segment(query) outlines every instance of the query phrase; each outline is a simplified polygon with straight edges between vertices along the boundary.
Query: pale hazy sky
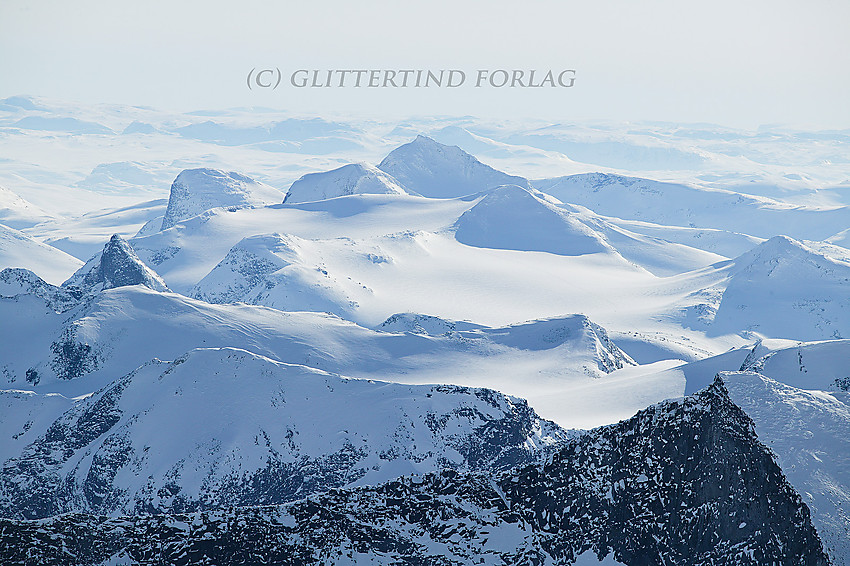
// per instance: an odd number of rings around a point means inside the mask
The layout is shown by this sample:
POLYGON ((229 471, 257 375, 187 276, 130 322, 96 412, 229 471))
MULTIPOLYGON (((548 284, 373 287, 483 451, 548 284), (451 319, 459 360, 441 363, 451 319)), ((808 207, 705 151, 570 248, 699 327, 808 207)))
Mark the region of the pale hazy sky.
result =
POLYGON ((24 94, 87 102, 116 102, 184 110, 241 106, 270 106, 300 113, 357 112, 374 115, 469 114, 515 118, 534 116, 557 120, 592 119, 706 122, 748 127, 775 122, 819 128, 850 128, 850 1, 725 0, 591 1, 433 1, 412 3, 375 1, 260 2, 253 0, 232 1, 0 0, 0 97, 24 94), (324 89, 247 90, 248 70, 279 67, 285 74, 297 68, 430 69, 576 69, 576 85, 570 89, 324 89))

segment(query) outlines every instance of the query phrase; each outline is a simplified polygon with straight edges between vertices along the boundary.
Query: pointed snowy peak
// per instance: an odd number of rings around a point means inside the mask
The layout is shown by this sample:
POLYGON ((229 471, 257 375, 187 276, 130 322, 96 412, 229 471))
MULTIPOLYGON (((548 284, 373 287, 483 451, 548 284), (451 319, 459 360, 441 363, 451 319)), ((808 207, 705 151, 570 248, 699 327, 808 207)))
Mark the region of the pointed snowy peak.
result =
POLYGON ((183 170, 172 184, 168 205, 162 223, 162 230, 168 229, 181 221, 192 217, 212 208, 223 207, 254 207, 281 203, 284 197, 281 191, 236 172, 227 172, 214 169, 201 168, 183 170))
POLYGON ((603 239, 600 235, 569 213, 540 198, 525 188, 514 185, 505 185, 490 191, 474 206, 461 215, 455 224, 457 241, 475 247, 527 251, 538 251, 570 256, 602 252, 616 253, 603 239))
POLYGON ((392 151, 381 163, 378 168, 391 175, 407 188, 427 197, 438 198, 452 198, 468 195, 501 185, 510 184, 531 188, 528 180, 502 172, 480 162, 473 156, 456 146, 443 145, 428 137, 420 135, 414 140, 392 151))
POLYGON ((315 201, 342 196, 357 194, 408 194, 398 181, 390 175, 371 165, 363 163, 355 163, 346 165, 330 171, 317 173, 311 173, 303 176, 292 184, 284 201, 289 204, 315 201))
POLYGON ((136 285, 142 285, 157 291, 169 291, 164 281, 141 261, 131 246, 116 233, 105 246, 101 253, 95 256, 61 286, 65 288, 76 287, 88 293, 125 286, 136 285))

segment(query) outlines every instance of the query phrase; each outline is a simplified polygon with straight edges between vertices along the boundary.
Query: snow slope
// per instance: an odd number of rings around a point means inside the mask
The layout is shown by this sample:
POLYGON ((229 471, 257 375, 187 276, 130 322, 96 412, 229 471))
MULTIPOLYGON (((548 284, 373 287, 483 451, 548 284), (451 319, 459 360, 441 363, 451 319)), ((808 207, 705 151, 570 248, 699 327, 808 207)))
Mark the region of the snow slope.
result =
POLYGON ((835 566, 850 565, 850 403, 850 396, 845 392, 810 391, 790 386, 755 373, 743 372, 722 375, 732 398, 755 422, 755 429, 761 441, 776 454, 778 463, 811 511, 812 520, 835 566))
POLYGON ((287 312, 246 305, 212 305, 170 293, 161 293, 140 285, 109 289, 59 315, 51 303, 36 294, 18 294, 9 298, 0 298, 0 314, 16 332, 0 343, 0 375, 8 388, 28 387, 40 392, 58 392, 72 398, 92 392, 152 358, 171 360, 197 347, 238 347, 284 362, 294 363, 352 376, 412 383, 451 383, 468 386, 490 383, 505 393, 525 396, 541 406, 546 417, 564 423, 569 428, 625 418, 639 409, 645 401, 682 395, 684 380, 653 379, 654 387, 623 372, 635 363, 612 342, 603 328, 579 314, 500 327, 487 327, 447 321, 442 323, 456 330, 435 336, 370 330, 325 313, 287 312), (572 393, 588 389, 598 391, 609 411, 590 416, 570 400, 572 393), (625 387, 635 393, 621 400, 612 393, 625 387))
POLYGON ((163 198, 140 202, 130 205, 91 211, 76 217, 56 219, 42 223, 26 230, 27 235, 57 248, 79 259, 86 261, 101 250, 104 244, 114 233, 126 239, 134 236, 144 225, 155 222, 156 226, 154 231, 159 231, 168 199, 163 198))
POLYGON ((18 230, 31 227, 42 222, 52 219, 52 216, 33 204, 27 201, 5 187, 0 186, 0 224, 18 230))
POLYGON ((82 265, 81 261, 56 248, 40 242, 15 229, 0 224, 0 268, 23 268, 35 272, 45 280, 55 283, 59 283, 65 279, 82 265))

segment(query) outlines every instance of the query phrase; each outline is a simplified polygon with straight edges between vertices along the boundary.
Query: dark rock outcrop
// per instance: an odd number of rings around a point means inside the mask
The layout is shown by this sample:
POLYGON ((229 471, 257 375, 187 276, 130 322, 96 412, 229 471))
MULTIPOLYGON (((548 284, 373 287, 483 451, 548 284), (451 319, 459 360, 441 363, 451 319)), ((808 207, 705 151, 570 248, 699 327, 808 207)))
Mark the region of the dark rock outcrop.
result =
POLYGON ((142 285, 157 291, 168 291, 167 286, 160 277, 143 263, 130 245, 118 235, 114 234, 104 247, 101 253, 93 258, 61 286, 66 289, 80 289, 87 293, 131 285, 142 285))

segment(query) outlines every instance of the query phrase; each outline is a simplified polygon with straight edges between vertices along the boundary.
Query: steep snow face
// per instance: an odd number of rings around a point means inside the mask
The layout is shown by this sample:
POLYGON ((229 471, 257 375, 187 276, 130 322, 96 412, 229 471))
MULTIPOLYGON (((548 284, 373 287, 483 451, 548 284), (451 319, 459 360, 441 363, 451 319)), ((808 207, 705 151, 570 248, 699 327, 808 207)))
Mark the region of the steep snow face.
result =
MULTIPOLYGON (((52 557, 72 555, 87 563, 132 562, 182 563, 188 556, 196 563, 243 564, 247 555, 253 562, 350 565, 359 563, 574 564, 577 557, 612 556, 605 564, 704 564, 754 566, 767 564, 825 566, 829 563, 807 508, 755 434, 751 420, 731 401, 721 382, 693 397, 652 406, 626 421, 586 433, 559 446, 549 458, 502 472, 470 473, 447 470, 355 489, 334 490, 279 507, 239 508, 176 516, 152 515, 111 519, 74 514, 36 521, 5 520, 0 538, 0 559, 11 562, 59 563, 52 557)), ((167 392, 178 384, 161 384, 167 392)))
POLYGON ((713 321, 713 332, 737 332, 743 329, 753 331, 768 337, 804 340, 850 337, 850 264, 829 258, 788 237, 777 235, 735 260, 729 272, 730 276, 713 321))
POLYGON ((537 460, 546 447, 569 435, 557 426, 540 420, 524 401, 489 390, 442 386, 416 386, 348 379, 297 365, 285 364, 236 349, 204 349, 189 352, 172 363, 153 361, 82 401, 58 418, 45 433, 4 465, 1 516, 35 518, 71 511, 113 514, 184 511, 235 506, 277 504, 340 486, 376 484, 405 474, 417 474, 447 468, 466 470, 501 469, 537 460))
POLYGON ((618 253, 594 231, 567 212, 535 196, 528 190, 516 185, 505 185, 490 191, 477 204, 460 216, 455 225, 455 235, 458 241, 467 245, 478 247, 524 251, 538 251, 570 256, 597 253, 618 253))
POLYGON ((672 226, 721 229, 766 238, 774 236, 778 230, 799 239, 821 240, 832 236, 850 224, 850 207, 814 207, 798 206, 763 197, 716 189, 706 189, 695 186, 601 173, 589 173, 536 181, 535 187, 565 202, 585 206, 599 214, 630 220, 637 220, 672 226))
POLYGON ((284 197, 282 193, 276 189, 236 172, 227 172, 214 169, 201 168, 185 170, 178 175, 172 185, 167 207, 162 223, 161 229, 166 230, 181 221, 192 217, 212 208, 221 207, 250 207, 281 203, 284 197))
POLYGON ((502 185, 517 185, 527 188, 532 188, 526 179, 504 173, 484 164, 458 147, 443 145, 426 136, 418 135, 415 140, 394 150, 379 164, 378 168, 391 175, 405 187, 423 196, 435 198, 450 198, 468 195, 502 185))
MULTIPOLYGON (((845 391, 832 392, 810 391, 790 386, 752 372, 722 374, 732 399, 753 419, 759 439, 776 454, 777 461, 791 484, 796 488, 811 511, 812 520, 835 566, 850 565, 850 465, 850 395, 845 391)), ((846 373, 850 375, 846 367, 846 354, 843 358, 846 373)))
POLYGON ((47 281, 58 284, 64 280, 82 265, 81 261, 56 248, 42 243, 17 230, 0 224, 0 268, 23 268, 34 272, 47 281))
POLYGON ((363 163, 345 165, 331 171, 307 174, 293 183, 286 195, 284 202, 289 204, 314 201, 355 194, 407 194, 406 190, 392 176, 373 166, 363 163))
POLYGON ((38 430, 46 430, 56 417, 68 409, 74 404, 73 400, 57 394, 39 394, 32 391, 13 389, 9 390, 0 390, 0 437, 4 438, 0 446, 0 462, 5 462, 10 458, 19 454, 32 439, 27 439, 27 432, 33 429, 38 430))
POLYGON ((133 285, 141 285, 157 291, 169 291, 167 287, 161 278, 141 261, 131 246, 116 233, 104 247, 101 253, 91 259, 70 278, 62 284, 64 288, 76 287, 87 293, 95 293, 102 290, 133 285))

